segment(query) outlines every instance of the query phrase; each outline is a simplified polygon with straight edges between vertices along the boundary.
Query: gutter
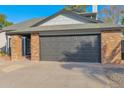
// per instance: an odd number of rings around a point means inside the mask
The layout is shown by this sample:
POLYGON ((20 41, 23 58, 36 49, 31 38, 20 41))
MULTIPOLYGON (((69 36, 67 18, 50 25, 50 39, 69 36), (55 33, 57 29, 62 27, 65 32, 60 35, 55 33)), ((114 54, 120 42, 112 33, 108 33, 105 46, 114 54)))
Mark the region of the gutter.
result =
POLYGON ((114 30, 116 30, 114 31, 124 29, 124 27, 119 25, 105 24, 101 23, 99 24, 84 24, 86 25, 82 24, 78 24, 74 25, 76 24, 64 25, 60 25, 48 26, 34 27, 27 28, 19 30, 11 31, 6 31, 7 34, 25 34, 36 33, 34 32, 38 33, 40 32, 44 32, 53 31, 51 32, 56 31, 73 30, 96 30, 94 29, 98 30, 102 30, 100 31, 107 30, 111 30, 109 31, 114 30))
MULTIPOLYGON (((18 34, 22 35, 26 34, 25 35, 27 34, 36 33, 44 32, 47 33, 48 31, 48 33, 52 31, 53 32, 57 32, 55 31, 60 32, 66 31, 66 32, 75 30, 74 31, 76 30, 74 29, 68 29, 66 30, 58 30, 60 31, 56 30, 47 30, 43 31, 39 30, 35 31, 31 31, 17 32, 7 32, 7 35, 14 35, 18 34)), ((116 31, 121 31, 121 29, 124 29, 124 28, 118 27, 115 27, 111 28, 92 28, 88 29, 90 28, 80 29, 75 29, 78 30, 88 30, 87 33, 88 31, 97 30, 97 32, 100 32, 101 34, 101 32, 106 30, 113 31, 114 29, 114 31, 118 30, 116 31)))

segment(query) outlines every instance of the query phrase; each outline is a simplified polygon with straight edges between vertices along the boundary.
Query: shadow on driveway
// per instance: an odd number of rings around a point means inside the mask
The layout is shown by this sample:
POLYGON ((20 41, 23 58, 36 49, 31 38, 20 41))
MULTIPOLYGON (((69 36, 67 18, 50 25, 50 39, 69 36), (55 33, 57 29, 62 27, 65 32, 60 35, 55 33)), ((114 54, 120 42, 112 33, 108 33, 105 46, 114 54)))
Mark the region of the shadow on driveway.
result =
MULTIPOLYGON (((124 76, 124 67, 123 65, 108 64, 93 63, 77 63, 71 62, 73 63, 67 63, 60 65, 64 68, 70 70, 79 69, 82 73, 83 74, 84 74, 88 76, 88 78, 93 79, 95 81, 102 82, 100 83, 106 84, 112 82, 116 83, 117 85, 118 81, 117 82, 116 78, 110 78, 116 73, 120 74, 124 76)), ((121 81, 124 81, 124 77, 122 79, 121 81)))

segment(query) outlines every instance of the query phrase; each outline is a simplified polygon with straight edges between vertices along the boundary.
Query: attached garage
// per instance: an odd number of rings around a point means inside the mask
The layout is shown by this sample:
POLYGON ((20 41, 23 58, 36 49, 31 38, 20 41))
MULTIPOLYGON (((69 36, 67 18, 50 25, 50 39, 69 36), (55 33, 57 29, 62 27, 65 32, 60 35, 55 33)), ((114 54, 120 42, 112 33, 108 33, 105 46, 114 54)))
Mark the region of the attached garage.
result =
POLYGON ((100 34, 81 34, 75 35, 77 34, 65 35, 67 34, 61 35, 61 34, 59 35, 46 35, 40 36, 40 60, 43 61, 56 61, 73 62, 88 62, 92 63, 93 62, 98 63, 102 61, 100 61, 101 59, 101 54, 100 50, 101 52, 100 38, 100 34))
POLYGON ((124 27, 120 25, 103 23, 103 22, 92 17, 93 14, 86 14, 87 15, 91 17, 89 18, 88 16, 88 18, 84 16, 85 14, 80 14, 69 11, 61 11, 49 17, 45 18, 41 18, 35 19, 20 23, 21 24, 16 24, 10 27, 4 28, 4 30, 8 31, 7 34, 12 36, 11 37, 11 57, 12 61, 19 61, 24 59, 27 58, 33 62, 45 61, 74 62, 79 62, 100 63, 114 63, 118 64, 121 63, 121 31, 124 27), (24 38, 30 39, 28 41, 27 47, 24 42, 22 42, 24 38), (25 53, 25 55, 21 55, 23 54, 23 50, 27 51, 30 53, 25 53))

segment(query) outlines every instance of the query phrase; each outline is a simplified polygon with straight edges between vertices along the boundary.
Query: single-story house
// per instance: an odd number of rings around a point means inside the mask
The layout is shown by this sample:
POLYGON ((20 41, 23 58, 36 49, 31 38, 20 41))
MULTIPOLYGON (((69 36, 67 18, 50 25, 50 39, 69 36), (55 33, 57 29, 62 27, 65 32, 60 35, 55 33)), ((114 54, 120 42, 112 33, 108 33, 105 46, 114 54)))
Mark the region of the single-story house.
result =
POLYGON ((61 61, 70 62, 79 62, 100 63, 121 63, 121 31, 123 28, 123 26, 119 25, 104 23, 101 21, 96 19, 96 13, 74 13, 76 12, 62 10, 58 12, 51 16, 44 18, 36 18, 7 27, 6 27, 1 30, 6 31, 7 36, 11 37, 8 45, 10 48, 10 52, 11 60, 14 61, 21 61, 23 57, 28 58, 32 61, 58 61, 63 62, 61 61))

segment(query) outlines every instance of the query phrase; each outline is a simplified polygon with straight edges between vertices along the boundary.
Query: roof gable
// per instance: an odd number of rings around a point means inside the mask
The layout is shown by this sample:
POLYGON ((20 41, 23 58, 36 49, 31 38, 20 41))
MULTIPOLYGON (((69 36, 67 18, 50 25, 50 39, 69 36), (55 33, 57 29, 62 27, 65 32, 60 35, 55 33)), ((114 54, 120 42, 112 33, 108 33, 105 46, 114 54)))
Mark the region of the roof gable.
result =
POLYGON ((56 17, 49 20, 39 25, 42 26, 55 25, 59 25, 72 24, 82 24, 86 23, 86 20, 81 20, 80 18, 73 16, 65 14, 61 14, 57 16, 56 17))
POLYGON ((40 26, 55 25, 70 24, 76 24, 77 22, 77 24, 81 23, 79 24, 83 23, 81 24, 88 23, 97 23, 97 21, 86 17, 81 15, 74 12, 62 10, 53 15, 44 19, 44 20, 34 25, 35 26, 40 26))

